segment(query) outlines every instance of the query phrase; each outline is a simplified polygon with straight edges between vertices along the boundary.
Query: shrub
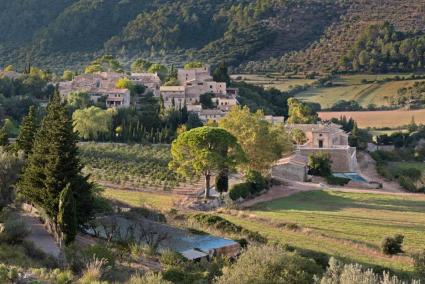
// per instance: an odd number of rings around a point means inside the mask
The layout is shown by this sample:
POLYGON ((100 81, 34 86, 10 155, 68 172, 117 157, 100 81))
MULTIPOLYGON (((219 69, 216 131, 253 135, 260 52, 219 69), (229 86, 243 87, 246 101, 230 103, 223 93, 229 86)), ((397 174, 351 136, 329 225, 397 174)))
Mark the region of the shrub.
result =
POLYGON ((170 250, 166 250, 162 252, 160 256, 160 261, 163 266, 167 267, 176 267, 181 265, 185 261, 184 257, 180 254, 176 252, 174 252, 170 250))
POLYGON ((313 260, 302 257, 298 254, 285 251, 281 246, 251 246, 242 254, 236 263, 229 267, 223 268, 223 275, 217 279, 217 284, 244 283, 297 283, 304 284, 313 283, 313 275, 321 273, 321 269, 313 260))
POLYGON ((152 246, 147 245, 149 244, 134 244, 130 245, 130 252, 133 257, 137 259, 143 256, 154 256, 156 253, 156 249, 152 246))
POLYGON ((230 198, 235 201, 241 198, 245 199, 246 198, 250 195, 252 190, 252 186, 251 183, 242 183, 234 185, 230 190, 229 193, 230 198))
POLYGON ((222 171, 216 176, 215 183, 215 187, 217 192, 221 193, 226 192, 228 191, 229 183, 229 179, 227 171, 222 171))
POLYGON ((83 252, 83 256, 85 260, 85 262, 89 264, 90 263, 94 261, 92 260, 102 260, 102 264, 104 265, 113 266, 115 265, 115 256, 111 250, 107 247, 99 244, 95 244, 86 248, 83 252))
POLYGON ((267 180, 259 172, 255 171, 248 171, 248 172, 246 175, 246 182, 251 183, 251 192, 252 194, 260 192, 267 187, 267 180))
POLYGON ((247 237, 250 241, 254 241, 260 243, 267 243, 267 238, 261 235, 260 233, 248 230, 225 219, 219 216, 199 213, 200 214, 195 214, 190 216, 189 218, 202 225, 205 225, 213 228, 225 233, 231 233, 243 235, 247 237))
POLYGON ((330 175, 326 177, 326 182, 331 185, 335 185, 342 186, 348 184, 350 181, 350 179, 341 177, 337 177, 332 175, 330 175))
POLYGON ((172 284, 172 282, 168 281, 163 278, 162 274, 158 273, 155 273, 151 271, 148 272, 142 276, 138 275, 133 275, 130 279, 128 283, 129 284, 172 284))
POLYGON ((416 273, 422 276, 425 276, 425 250, 423 250, 419 252, 415 254, 414 255, 413 257, 414 261, 414 268, 416 273))
POLYGON ((389 255, 393 255, 398 253, 402 253, 402 244, 405 236, 398 234, 392 237, 385 237, 383 241, 382 240, 382 245, 381 245, 383 253, 389 255))
POLYGON ((405 176, 409 178, 414 181, 416 181, 420 179, 422 175, 422 171, 416 168, 410 167, 408 168, 398 168, 397 171, 399 172, 399 176, 405 176))
MULTIPOLYGON (((388 272, 376 273, 371 269, 364 269, 361 265, 357 264, 344 264, 338 261, 332 257, 329 262, 329 266, 326 272, 321 278, 315 277, 315 283, 325 284, 334 283, 353 283, 384 284, 391 284, 410 283, 403 281, 396 276, 391 276, 388 272)), ((413 283, 420 283, 415 281, 410 282, 413 283)))
POLYGON ((6 220, 4 224, 4 228, 1 237, 2 239, 11 244, 21 243, 25 238, 29 235, 30 231, 25 223, 21 218, 14 216, 9 216, 6 220))
POLYGON ((313 154, 308 157, 308 163, 309 173, 312 175, 320 176, 325 177, 330 175, 331 173, 331 161, 329 153, 319 152, 313 154))
POLYGON ((402 187, 408 191, 413 192, 417 192, 418 190, 416 186, 411 178, 406 176, 400 176, 398 180, 401 187, 402 187))
POLYGON ((102 270, 106 262, 104 259, 100 259, 100 260, 95 257, 90 261, 88 262, 82 276, 79 281, 82 284, 86 284, 99 283, 100 280, 102 275, 102 270))

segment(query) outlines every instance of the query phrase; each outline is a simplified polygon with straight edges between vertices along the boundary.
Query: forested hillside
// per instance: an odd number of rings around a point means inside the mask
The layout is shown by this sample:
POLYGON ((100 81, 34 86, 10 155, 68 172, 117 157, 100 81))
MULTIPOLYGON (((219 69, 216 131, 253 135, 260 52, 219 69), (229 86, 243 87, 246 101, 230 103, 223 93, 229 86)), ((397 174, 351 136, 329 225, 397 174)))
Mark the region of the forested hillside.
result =
POLYGON ((328 71, 334 68, 356 41, 358 35, 374 24, 382 24, 387 21, 394 25, 394 31, 416 35, 425 30, 425 0, 414 1, 398 0, 254 0, 153 0, 149 1, 129 0, 66 0, 62 1, 44 0, 0 0, 0 67, 10 64, 20 67, 29 62, 40 67, 60 70, 82 66, 100 54, 109 54, 120 57, 123 62, 130 62, 135 56, 170 64, 176 64, 195 59, 213 63, 223 60, 240 71, 273 71, 310 70, 328 71))
POLYGON ((150 1, 124 0, 69 0, 63 1, 41 0, 14 1, 0 0, 0 66, 10 64, 21 66, 28 61, 42 67, 56 69, 80 66, 100 54, 106 53, 118 56, 125 61, 137 56, 177 64, 190 59, 200 59, 211 62, 225 60, 231 65, 235 66, 252 59, 258 60, 280 55, 286 52, 307 47, 310 42, 319 39, 326 27, 338 19, 344 9, 342 5, 332 0, 310 0, 303 2, 295 0, 217 0, 213 2, 206 0, 156 0, 150 1))

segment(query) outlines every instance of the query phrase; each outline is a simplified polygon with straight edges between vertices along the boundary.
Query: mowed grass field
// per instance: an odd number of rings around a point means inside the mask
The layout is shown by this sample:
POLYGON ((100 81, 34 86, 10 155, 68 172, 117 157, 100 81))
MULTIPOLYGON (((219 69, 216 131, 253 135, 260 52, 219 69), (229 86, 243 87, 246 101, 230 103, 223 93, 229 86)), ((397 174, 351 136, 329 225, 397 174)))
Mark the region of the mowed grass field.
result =
MULTIPOLYGON (((261 204, 249 210, 225 212, 218 213, 223 217, 248 229, 260 232, 271 240, 290 245, 297 248, 331 255, 349 262, 382 267, 400 274, 411 274, 413 270, 413 264, 410 254, 421 249, 425 249, 425 195, 395 195, 360 193, 350 193, 324 190, 300 193, 281 199, 261 204), (404 247, 406 254, 390 257, 380 253, 380 244, 383 238, 399 233, 405 237, 404 247), (298 224, 299 230, 288 230, 282 224, 298 224)), ((116 189, 107 189, 102 193, 106 198, 123 202, 133 206, 150 206, 167 212, 178 198, 172 195, 120 190, 116 189)))
POLYGON ((167 210, 173 207, 174 202, 176 201, 176 197, 174 195, 165 193, 154 193, 138 191, 133 191, 120 189, 116 189, 106 188, 100 193, 103 197, 111 201, 117 201, 128 205, 132 207, 140 207, 147 206, 152 207, 159 210, 167 210))
POLYGON ((373 127, 390 127, 392 128, 397 127, 404 126, 410 123, 412 118, 412 116, 417 124, 425 124, 425 108, 420 110, 403 110, 381 111, 370 111, 348 112, 319 112, 319 117, 324 120, 329 120, 332 118, 340 118, 341 116, 345 116, 348 118, 353 118, 357 123, 360 128, 373 127))
POLYGON ((261 86, 267 89, 270 88, 275 88, 281 91, 287 91, 293 87, 298 86, 296 85, 302 86, 306 84, 310 85, 316 81, 315 79, 308 79, 293 77, 295 78, 288 79, 280 75, 275 74, 263 75, 239 74, 235 75, 232 75, 231 78, 236 81, 244 81, 251 84, 261 86))
POLYGON ((399 273, 410 273, 414 270, 409 254, 421 249, 425 249, 425 195, 413 196, 406 196, 360 193, 349 193, 330 191, 313 191, 301 193, 285 198, 261 204, 249 211, 238 215, 223 215, 228 219, 249 229, 258 231, 275 240, 300 248, 328 254, 352 262, 360 263, 371 266, 381 266, 399 273), (404 248, 406 253, 400 256, 390 257, 383 255, 380 251, 380 245, 383 237, 402 233, 405 237, 404 248), (299 230, 291 231, 276 225, 280 223, 294 223, 300 226, 299 230))
POLYGON ((354 100, 364 107, 366 107, 370 104, 373 104, 377 106, 386 106, 390 104, 388 98, 396 96, 399 89, 411 86, 418 81, 425 81, 423 80, 408 80, 400 81, 378 82, 373 82, 371 81, 394 77, 395 75, 388 74, 386 75, 356 75, 342 76, 332 82, 334 82, 334 86, 330 87, 319 87, 311 88, 297 95, 298 98, 306 101, 320 103, 323 108, 329 108, 339 100, 354 100), (362 80, 367 80, 369 83, 362 83, 362 80))

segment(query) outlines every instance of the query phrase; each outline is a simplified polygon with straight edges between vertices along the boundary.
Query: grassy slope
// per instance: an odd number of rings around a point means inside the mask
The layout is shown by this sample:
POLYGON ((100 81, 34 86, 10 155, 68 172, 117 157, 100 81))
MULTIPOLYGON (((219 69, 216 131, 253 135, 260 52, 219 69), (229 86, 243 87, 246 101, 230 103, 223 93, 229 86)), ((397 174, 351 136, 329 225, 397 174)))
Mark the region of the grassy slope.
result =
POLYGON ((255 74, 257 75, 251 74, 239 74, 237 75, 231 75, 232 79, 238 81, 244 81, 251 84, 261 86, 265 88, 275 88, 281 91, 288 91, 291 87, 299 85, 301 86, 307 84, 312 84, 317 80, 311 79, 297 78, 287 79, 280 76, 276 74, 265 75, 255 74))
POLYGON ((147 205, 156 208, 160 210, 166 210, 172 208, 175 200, 174 196, 170 194, 164 194, 154 193, 156 194, 145 192, 135 191, 121 190, 111 189, 107 188, 102 192, 102 196, 110 200, 114 200, 125 203, 131 206, 137 207, 147 205))
MULTIPOLYGON (((249 229, 258 231, 272 239, 300 248, 333 255, 348 261, 361 263, 372 266, 378 265, 399 273, 412 273, 413 267, 410 259, 406 256, 387 257, 379 252, 379 245, 384 237, 398 233, 405 235, 405 250, 409 253, 425 247, 423 236, 425 229, 425 196, 403 196, 317 191, 297 194, 290 197, 262 204, 249 211, 243 211, 238 215, 223 214, 222 216, 249 229), (283 229, 277 223, 297 223, 302 230, 294 231, 283 229)), ((151 194, 139 192, 129 192, 109 189, 103 194, 109 198, 113 198, 130 204, 134 206, 146 204, 165 210, 171 208, 174 200, 172 196, 151 194)))
POLYGON ((301 93, 297 96, 303 100, 320 103, 324 109, 330 107, 339 100, 354 100, 366 108, 369 104, 374 104, 378 106, 384 105, 388 105, 388 98, 395 96, 400 88, 412 86, 417 81, 424 81, 422 80, 410 80, 402 81, 380 82, 374 83, 373 80, 380 80, 397 76, 394 74, 380 75, 355 75, 343 76, 334 82, 336 86, 332 87, 328 87, 312 88, 301 93), (362 83, 363 78, 364 79, 368 80, 368 83, 362 83))
POLYGON ((227 216, 233 221, 254 230, 260 230, 272 238, 297 247, 326 253, 353 261, 371 265, 379 265, 401 272, 407 272, 412 270, 412 265, 407 257, 398 257, 390 258, 379 253, 379 245, 384 237, 398 233, 405 235, 405 250, 409 253, 424 247, 423 232, 425 228, 425 197, 411 197, 323 191, 296 194, 290 197, 263 204, 253 209, 250 213, 256 216, 269 221, 269 223, 248 221, 239 217, 227 216), (274 222, 293 222, 304 228, 300 231, 283 231, 275 226, 270 225, 274 222))

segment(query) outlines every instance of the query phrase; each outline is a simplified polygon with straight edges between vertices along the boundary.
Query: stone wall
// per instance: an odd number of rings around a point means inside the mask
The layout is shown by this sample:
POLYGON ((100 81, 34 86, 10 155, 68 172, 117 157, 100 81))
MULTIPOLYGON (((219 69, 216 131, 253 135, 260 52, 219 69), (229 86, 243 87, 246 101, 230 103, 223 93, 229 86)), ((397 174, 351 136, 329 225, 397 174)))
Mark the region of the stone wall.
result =
POLYGON ((281 164, 275 165, 272 169, 272 178, 281 179, 287 179, 297 181, 306 181, 307 179, 307 167, 301 165, 288 163, 286 164, 281 164))
POLYGON ((347 148, 342 148, 320 149, 310 149, 300 148, 300 154, 307 157, 315 153, 322 152, 329 153, 331 157, 332 163, 332 172, 356 172, 357 168, 356 149, 352 147, 347 148))

